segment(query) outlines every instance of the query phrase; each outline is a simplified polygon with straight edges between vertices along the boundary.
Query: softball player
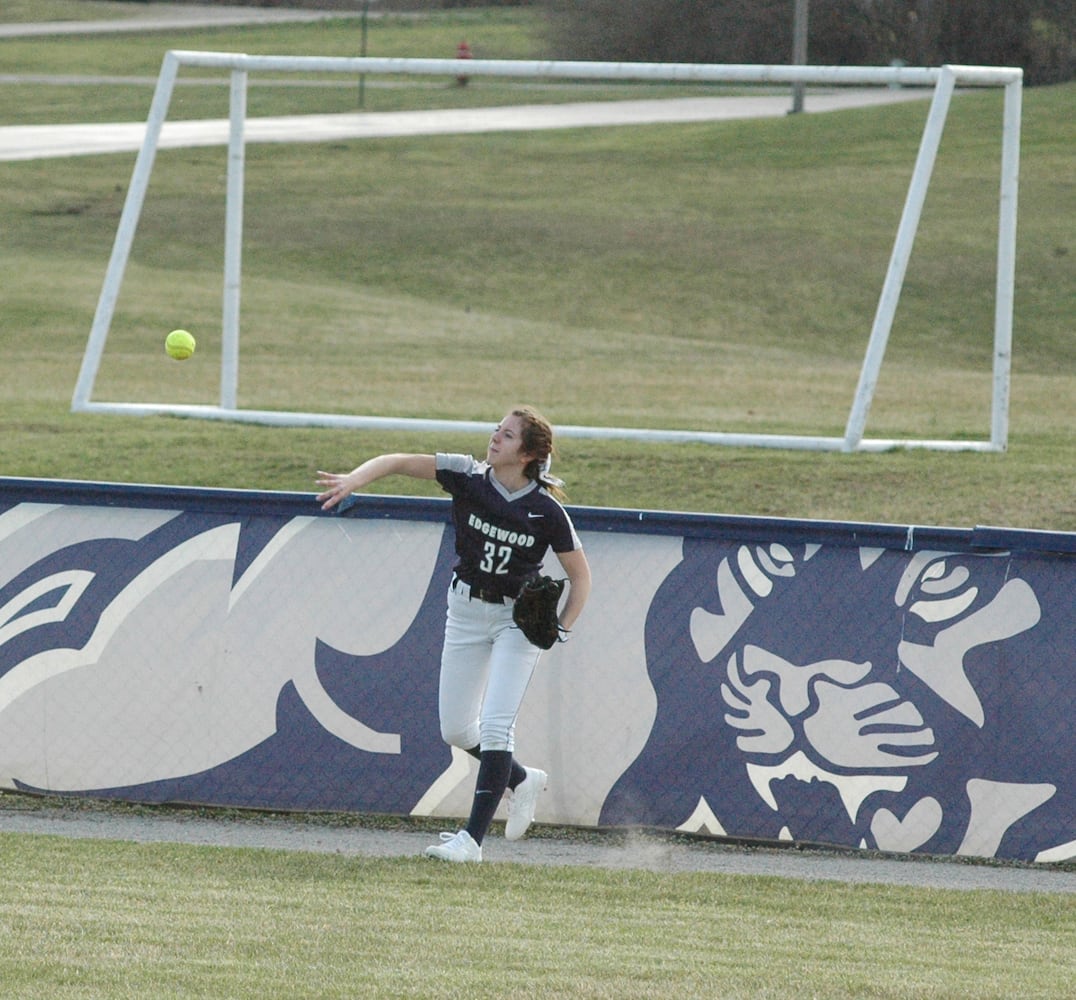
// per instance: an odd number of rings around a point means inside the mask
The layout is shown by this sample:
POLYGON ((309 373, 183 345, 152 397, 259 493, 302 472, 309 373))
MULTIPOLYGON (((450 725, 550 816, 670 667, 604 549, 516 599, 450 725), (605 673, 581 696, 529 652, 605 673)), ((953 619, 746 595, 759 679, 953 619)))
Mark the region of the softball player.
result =
POLYGON ((399 474, 438 481, 451 496, 457 559, 447 597, 447 614, 439 683, 439 711, 442 739, 480 760, 471 814, 464 830, 441 834, 441 843, 426 849, 427 856, 455 862, 481 862, 481 845, 501 800, 508 791, 509 804, 505 835, 510 840, 521 838, 533 820, 537 798, 548 780, 545 771, 520 765, 513 757, 515 725, 521 703, 542 650, 531 644, 512 622, 512 604, 524 581, 540 573, 545 554, 552 548, 568 579, 567 597, 559 616, 560 626, 569 630, 583 609, 591 587, 590 568, 568 513, 561 504, 563 483, 549 474, 554 432, 545 418, 529 407, 519 407, 508 413, 491 434, 484 462, 461 454, 389 454, 370 459, 346 474, 318 472, 319 501, 329 510, 352 492, 388 475, 399 474))

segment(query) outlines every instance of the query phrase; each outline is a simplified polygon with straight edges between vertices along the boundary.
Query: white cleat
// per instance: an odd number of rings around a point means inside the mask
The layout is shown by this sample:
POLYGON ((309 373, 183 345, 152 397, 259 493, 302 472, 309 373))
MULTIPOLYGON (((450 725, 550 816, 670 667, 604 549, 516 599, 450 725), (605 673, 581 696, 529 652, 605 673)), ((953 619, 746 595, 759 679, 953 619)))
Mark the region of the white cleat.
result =
POLYGON ((513 791, 508 804, 508 813, 505 831, 505 839, 511 841, 517 840, 523 837, 534 819, 538 797, 547 785, 548 776, 545 771, 534 768, 525 768, 526 777, 513 791))
POLYGON ((481 862, 482 858, 481 846, 477 844, 466 830, 461 830, 455 834, 444 832, 440 834, 441 844, 437 845, 432 845, 425 850, 425 856, 455 863, 481 862))

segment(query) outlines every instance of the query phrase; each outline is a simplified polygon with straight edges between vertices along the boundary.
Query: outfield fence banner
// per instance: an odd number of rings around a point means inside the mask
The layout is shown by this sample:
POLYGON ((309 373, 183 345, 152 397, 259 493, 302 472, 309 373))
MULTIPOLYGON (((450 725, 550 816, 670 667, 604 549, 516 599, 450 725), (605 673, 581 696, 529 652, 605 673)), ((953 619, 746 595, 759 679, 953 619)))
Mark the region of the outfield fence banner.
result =
MULTIPOLYGON (((551 773, 536 820, 577 827, 648 827, 748 840, 838 845, 846 848, 1055 862, 1076 857, 1076 534, 980 527, 967 529, 722 516, 571 507, 594 574, 594 593, 570 640, 543 655, 517 725, 517 757, 551 773)), ((344 513, 322 513, 312 495, 0 478, 0 788, 138 802, 462 818, 469 811, 476 762, 441 743, 437 716, 438 661, 454 546, 447 499, 361 496, 344 513)))

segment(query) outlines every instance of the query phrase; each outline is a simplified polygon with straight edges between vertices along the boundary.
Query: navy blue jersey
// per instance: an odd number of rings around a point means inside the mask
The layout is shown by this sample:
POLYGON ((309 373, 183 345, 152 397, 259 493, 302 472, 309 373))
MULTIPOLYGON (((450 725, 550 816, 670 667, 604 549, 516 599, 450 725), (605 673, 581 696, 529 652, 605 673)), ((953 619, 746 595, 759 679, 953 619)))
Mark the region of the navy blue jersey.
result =
POLYGON ((488 466, 467 455, 437 453, 436 458, 436 479, 453 498, 452 509, 457 557, 456 574, 469 585, 510 597, 517 596, 525 580, 540 573, 545 552, 564 553, 581 547, 569 515, 558 501, 536 482, 530 482, 518 492, 511 493, 493 477, 488 466))

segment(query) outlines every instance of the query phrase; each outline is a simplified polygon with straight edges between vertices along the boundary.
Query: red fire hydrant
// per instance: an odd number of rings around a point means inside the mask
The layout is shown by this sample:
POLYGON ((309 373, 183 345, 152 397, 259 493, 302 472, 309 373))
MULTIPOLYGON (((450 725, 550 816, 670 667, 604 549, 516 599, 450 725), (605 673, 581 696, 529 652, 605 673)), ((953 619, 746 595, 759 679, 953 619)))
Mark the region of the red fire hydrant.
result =
MULTIPOLYGON (((463 60, 469 60, 473 58, 470 47, 466 41, 461 41, 457 47, 456 58, 463 60)), ((460 74, 457 78, 458 86, 466 86, 469 80, 469 76, 460 74)))

